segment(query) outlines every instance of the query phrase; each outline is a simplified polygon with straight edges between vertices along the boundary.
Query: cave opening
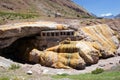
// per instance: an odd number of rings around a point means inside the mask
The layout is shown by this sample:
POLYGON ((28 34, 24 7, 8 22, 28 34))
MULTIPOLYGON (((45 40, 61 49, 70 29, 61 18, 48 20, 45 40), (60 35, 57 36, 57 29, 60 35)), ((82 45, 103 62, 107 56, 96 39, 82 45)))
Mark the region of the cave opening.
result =
POLYGON ((34 35, 35 36, 30 36, 21 38, 12 43, 11 45, 7 47, 0 50, 0 56, 2 56, 8 59, 10 59, 16 62, 23 63, 23 64, 26 63, 30 63, 29 60, 29 53, 32 49, 36 48, 35 44, 34 44, 36 40, 36 36, 34 35))

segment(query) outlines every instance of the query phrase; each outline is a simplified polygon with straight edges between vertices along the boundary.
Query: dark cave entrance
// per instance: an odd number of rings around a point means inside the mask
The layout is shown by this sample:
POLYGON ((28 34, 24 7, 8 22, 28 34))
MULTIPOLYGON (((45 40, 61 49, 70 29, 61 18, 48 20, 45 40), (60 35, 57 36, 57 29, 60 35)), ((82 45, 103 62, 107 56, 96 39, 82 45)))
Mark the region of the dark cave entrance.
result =
POLYGON ((29 60, 29 53, 32 49, 36 48, 34 43, 36 42, 36 36, 34 35, 35 36, 30 36, 21 38, 17 40, 8 47, 1 49, 0 52, 1 53, 0 56, 2 56, 8 59, 10 59, 16 62, 25 63, 30 63, 29 60))

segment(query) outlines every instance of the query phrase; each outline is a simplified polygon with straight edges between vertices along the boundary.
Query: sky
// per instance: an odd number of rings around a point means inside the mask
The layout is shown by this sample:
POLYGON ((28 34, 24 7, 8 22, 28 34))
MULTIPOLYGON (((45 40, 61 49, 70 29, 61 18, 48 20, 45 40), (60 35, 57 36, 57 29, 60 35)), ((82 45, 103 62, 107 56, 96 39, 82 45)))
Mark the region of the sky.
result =
POLYGON ((73 0, 73 1, 84 8, 91 13, 92 13, 100 17, 103 16, 107 16, 112 15, 116 16, 114 15, 120 14, 120 0, 73 0))

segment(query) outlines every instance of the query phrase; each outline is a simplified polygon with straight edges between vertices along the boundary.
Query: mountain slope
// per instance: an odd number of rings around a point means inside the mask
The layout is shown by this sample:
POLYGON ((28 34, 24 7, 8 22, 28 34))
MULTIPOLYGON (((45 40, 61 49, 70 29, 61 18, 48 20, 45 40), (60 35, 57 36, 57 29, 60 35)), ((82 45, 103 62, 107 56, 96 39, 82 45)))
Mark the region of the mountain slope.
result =
POLYGON ((114 15, 111 15, 107 16, 101 16, 104 18, 110 19, 114 18, 114 15))
POLYGON ((31 13, 38 14, 42 16, 53 16, 57 13, 61 14, 61 16, 66 17, 74 18, 79 17, 91 17, 91 15, 83 8, 75 4, 73 1, 69 0, 0 0, 0 11, 2 11, 3 13, 3 11, 22 13, 31 13))
POLYGON ((119 14, 114 17, 116 18, 120 18, 120 14, 119 14))

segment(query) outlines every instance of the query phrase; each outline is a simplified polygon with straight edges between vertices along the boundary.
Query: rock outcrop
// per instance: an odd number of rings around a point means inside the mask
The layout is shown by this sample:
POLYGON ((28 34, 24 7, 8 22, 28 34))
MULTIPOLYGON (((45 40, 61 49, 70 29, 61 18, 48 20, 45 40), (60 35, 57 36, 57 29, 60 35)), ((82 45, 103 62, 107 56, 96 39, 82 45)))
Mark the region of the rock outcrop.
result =
POLYGON ((42 64, 42 65, 51 67, 60 68, 68 68, 83 69, 85 68, 85 64, 88 65, 94 64, 98 62, 99 58, 107 58, 113 56, 115 56, 117 48, 118 48, 119 42, 117 38, 117 36, 114 31, 107 26, 108 25, 103 24, 102 25, 98 25, 86 27, 81 28, 80 33, 78 30, 78 34, 76 36, 82 37, 81 40, 75 41, 66 41, 66 40, 62 42, 57 46, 56 46, 49 48, 48 48, 44 51, 39 51, 35 49, 31 51, 29 58, 29 60, 33 62, 42 64))
MULTIPOLYGON (((110 27, 105 24, 91 26, 85 27, 80 28, 78 31, 76 31, 74 35, 70 33, 68 33, 75 37, 72 38, 75 38, 74 41, 69 39, 68 37, 68 39, 58 43, 58 45, 45 49, 43 50, 45 51, 40 51, 40 45, 45 44, 44 42, 41 42, 43 37, 41 35, 41 31, 46 31, 46 30, 50 32, 50 30, 57 30, 59 31, 68 29, 69 27, 68 25, 60 24, 58 24, 54 22, 45 22, 41 21, 39 22, 29 22, 19 23, 7 25, 1 25, 0 28, 0 52, 1 50, 3 54, 6 53, 10 54, 11 52, 12 58, 14 54, 16 58, 18 61, 18 59, 22 61, 27 61, 41 64, 41 65, 50 67, 59 68, 65 68, 84 69, 85 67, 85 65, 89 65, 96 64, 99 60, 99 58, 107 58, 115 55, 119 45, 119 41, 118 40, 117 35, 110 27)), ((56 43, 56 40, 54 40, 56 36, 50 36, 48 37, 53 37, 48 40, 53 39, 54 43, 56 43)), ((59 37, 61 38, 62 37, 58 36, 59 37)))
POLYGON ((81 28, 82 34, 85 34, 85 36, 84 40, 87 41, 97 42, 100 46, 101 45, 99 49, 104 52, 103 53, 102 55, 104 55, 104 58, 106 55, 106 57, 114 55, 112 54, 115 53, 117 48, 119 47, 119 43, 118 36, 110 27, 104 24, 103 25, 99 25, 86 27, 81 28), (105 53, 109 53, 107 55, 103 54, 105 53))
POLYGON ((51 51, 42 51, 44 52, 34 49, 30 52, 29 60, 31 61, 35 61, 33 62, 39 63, 44 66, 56 68, 62 68, 67 69, 71 68, 80 69, 84 69, 85 67, 85 63, 83 59, 81 58, 83 57, 80 57, 78 52, 70 54, 68 53, 59 53, 51 51))

